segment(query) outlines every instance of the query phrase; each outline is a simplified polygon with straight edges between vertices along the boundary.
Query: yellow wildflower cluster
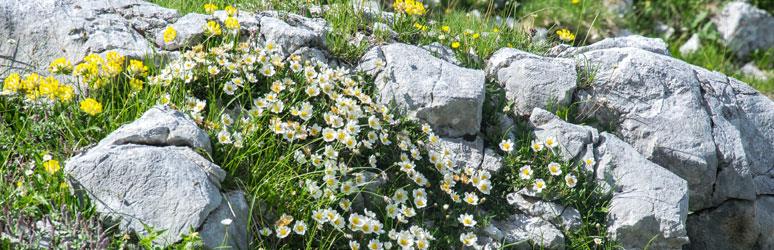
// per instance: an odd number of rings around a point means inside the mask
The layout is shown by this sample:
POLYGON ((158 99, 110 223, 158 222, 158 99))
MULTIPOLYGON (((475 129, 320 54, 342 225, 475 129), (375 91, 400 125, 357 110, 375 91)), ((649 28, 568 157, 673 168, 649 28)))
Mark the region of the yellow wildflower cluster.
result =
POLYGON ((203 8, 206 14, 213 14, 217 9, 218 11, 218 6, 212 3, 207 3, 203 5, 203 8))
POLYGON ((53 174, 59 171, 61 167, 60 163, 56 160, 50 159, 51 160, 44 161, 43 166, 45 171, 50 174, 53 174))
POLYGON ((92 98, 88 98, 80 102, 80 109, 84 112, 92 116, 94 116, 102 112, 102 106, 99 102, 92 98))
POLYGON ((177 31, 170 25, 171 26, 167 26, 163 33, 163 39, 165 43, 170 43, 174 41, 177 36, 177 31))
POLYGON ((2 95, 12 95, 18 93, 23 92, 28 100, 36 100, 41 97, 45 97, 52 101, 57 100, 57 99, 64 102, 70 101, 75 93, 72 85, 62 84, 57 79, 52 76, 49 76, 44 78, 36 73, 31 73, 26 75, 22 78, 18 73, 12 73, 6 77, 3 83, 2 95))
POLYGON ((95 89, 101 88, 109 80, 117 76, 122 72, 125 59, 124 56, 114 51, 107 52, 104 59, 99 54, 90 54, 83 58, 84 62, 75 66, 73 73, 73 76, 79 77, 91 87, 95 89))
POLYGON ((426 11, 425 7, 422 2, 414 0, 396 0, 393 4, 394 10, 398 13, 405 13, 412 16, 418 16, 425 15, 426 11))
POLYGON ((219 36, 222 34, 222 30, 220 25, 218 22, 211 20, 207 22, 204 28, 205 34, 207 34, 209 36, 219 36))
POLYGON ((561 40, 567 42, 569 42, 574 41, 576 36, 570 31, 567 29, 564 28, 557 30, 556 33, 561 40))

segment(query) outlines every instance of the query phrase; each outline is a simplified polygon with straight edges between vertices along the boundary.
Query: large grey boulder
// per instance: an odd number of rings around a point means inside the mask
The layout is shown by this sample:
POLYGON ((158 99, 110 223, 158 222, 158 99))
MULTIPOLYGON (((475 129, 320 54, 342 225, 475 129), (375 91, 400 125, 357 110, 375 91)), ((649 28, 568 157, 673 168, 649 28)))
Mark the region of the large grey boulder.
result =
POLYGON ((154 40, 154 35, 178 18, 177 11, 139 0, 118 1, 114 0, 44 0, 38 1, 11 0, 0 2, 0 11, 6 18, 0 19, 0 35, 4 40, 0 48, 0 55, 12 58, 1 63, 12 70, 45 70, 52 59, 64 56, 74 63, 79 62, 87 53, 101 53, 111 50, 119 52, 130 57, 141 58, 154 52, 155 46, 147 40, 154 40), (12 39, 16 43, 8 43, 5 39, 12 39))
MULTIPOLYGON (((588 87, 575 92, 577 99, 586 100, 580 109, 581 113, 588 114, 602 124, 610 124, 610 129, 617 134, 647 159, 673 172, 688 182, 690 200, 689 207, 694 212, 688 217, 701 216, 720 216, 712 211, 726 202, 737 200, 755 201, 774 192, 774 149, 774 130, 770 129, 774 123, 774 102, 740 81, 715 72, 711 72, 664 55, 630 47, 589 50, 573 56, 579 61, 579 70, 595 70, 594 82, 588 87)), ((690 238, 701 237, 702 230, 688 230, 690 238)), ((756 221, 757 214, 748 213, 748 221, 756 221)), ((766 241, 753 232, 749 237, 762 241, 766 241)))
POLYGON ((374 77, 380 102, 396 106, 400 112, 427 122, 442 136, 458 137, 467 134, 476 134, 480 130, 484 97, 484 71, 464 68, 432 56, 427 50, 415 46, 397 43, 373 47, 361 58, 359 69, 374 77))
POLYGON ((760 228, 758 224, 755 220, 756 209, 753 201, 743 200, 731 200, 722 204, 718 207, 692 216, 688 219, 688 229, 691 236, 691 244, 688 249, 766 249, 764 248, 754 248, 755 244, 759 237, 763 236, 764 239, 770 241, 771 235, 760 235, 760 228))
MULTIPOLYGON (((202 226, 224 202, 239 203, 234 197, 223 199, 220 188, 226 172, 200 155, 194 150, 200 150, 207 154, 210 150, 210 142, 205 132, 197 128, 195 123, 179 112, 164 106, 157 106, 149 110, 140 118, 132 123, 122 126, 102 140, 98 145, 68 160, 64 169, 70 179, 71 185, 76 192, 86 194, 95 205, 97 212, 112 222, 116 222, 121 230, 146 233, 145 224, 156 230, 166 230, 154 243, 165 246, 181 240, 181 235, 196 232, 202 226)), ((247 244, 246 233, 232 233, 240 238, 233 240, 247 244)), ((214 213, 219 217, 222 212, 214 213)))
POLYGON ((688 188, 685 180, 663 168, 647 160, 628 144, 608 133, 602 132, 600 136, 600 143, 595 149, 595 155, 598 160, 596 174, 599 183, 604 183, 612 193, 608 215, 608 233, 611 238, 622 244, 625 249, 643 249, 647 244, 653 249, 681 249, 683 245, 689 242, 685 225, 688 212, 688 188))
POLYGON ((760 49, 766 50, 774 46, 774 18, 771 14, 764 10, 759 9, 749 3, 742 1, 735 1, 725 5, 723 9, 712 20, 725 43, 739 57, 745 57, 755 50, 760 49))
POLYGON ((487 75, 502 87, 505 91, 507 99, 513 103, 514 114, 518 116, 527 116, 536 107, 545 108, 551 105, 560 105, 565 106, 569 105, 576 87, 577 76, 574 59, 542 57, 515 49, 509 48, 503 48, 494 53, 487 63, 486 70, 487 75))

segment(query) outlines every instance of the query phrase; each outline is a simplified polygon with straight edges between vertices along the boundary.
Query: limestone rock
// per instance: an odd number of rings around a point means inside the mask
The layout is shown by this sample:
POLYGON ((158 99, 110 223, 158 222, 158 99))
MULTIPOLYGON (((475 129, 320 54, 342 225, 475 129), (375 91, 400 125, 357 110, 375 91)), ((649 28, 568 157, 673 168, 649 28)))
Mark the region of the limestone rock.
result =
POLYGON ((597 130, 588 126, 576 125, 565 122, 555 115, 547 111, 535 107, 530 117, 529 122, 533 129, 536 139, 542 142, 549 136, 554 137, 560 145, 558 151, 560 156, 566 161, 576 160, 581 161, 587 158, 580 158, 586 156, 586 152, 589 146, 592 146, 599 141, 599 134, 597 130))
POLYGON ((517 193, 511 193, 506 196, 508 204, 512 205, 521 211, 531 216, 539 217, 547 221, 554 223, 564 230, 575 230, 582 225, 581 215, 578 210, 571 207, 566 207, 556 203, 542 200, 538 198, 528 196, 517 193))
POLYGON ((460 169, 467 167, 471 167, 488 170, 492 172, 497 172, 502 166, 502 157, 492 150, 484 147, 484 143, 482 138, 476 137, 474 141, 468 141, 462 138, 441 138, 439 144, 432 147, 435 152, 440 153, 444 150, 449 150, 451 159, 455 164, 455 168, 460 169))
POLYGON ((700 39, 698 34, 693 34, 679 49, 680 54, 684 55, 688 55, 693 53, 700 49, 701 47, 700 39))
POLYGON ((0 55, 12 57, 14 60, 2 63, 12 70, 37 70, 44 71, 52 60, 59 57, 65 57, 74 63, 80 62, 87 53, 102 53, 112 50, 134 58, 142 58, 153 53, 155 46, 147 41, 153 40, 156 33, 178 18, 177 11, 160 7, 154 4, 138 0, 119 1, 115 0, 43 0, 39 1, 11 0, 0 2, 0 10, 6 18, 0 19, 0 37, 16 41, 0 45, 0 55))
POLYGON ((541 249, 565 249, 564 236, 561 231, 550 223, 538 217, 532 217, 522 214, 515 214, 504 220, 493 220, 491 226, 484 230, 485 235, 498 242, 505 242, 506 245, 511 244, 517 249, 531 249, 530 244, 534 244, 541 249))
POLYGON ((308 18, 298 15, 268 11, 260 13, 257 18, 260 28, 260 36, 266 42, 274 42, 281 47, 285 55, 289 55, 298 50, 305 47, 316 48, 325 48, 325 35, 330 28, 325 20, 318 18, 308 18))
POLYGON ((774 46, 774 18, 771 14, 764 10, 759 9, 749 3, 742 1, 735 1, 725 5, 723 9, 712 20, 715 24, 722 38, 730 49, 735 52, 737 56, 742 58, 747 56, 756 49, 767 49, 774 46))
MULTIPOLYGON (((164 106, 157 106, 149 110, 139 119, 129 124, 122 126, 102 140, 94 147, 68 160, 64 169, 70 179, 71 186, 77 192, 87 195, 94 204, 98 213, 109 221, 117 223, 120 230, 145 233, 144 224, 156 230, 166 230, 155 242, 163 247, 181 240, 181 234, 190 234, 201 228, 206 221, 217 220, 211 216, 222 216, 218 209, 224 202, 219 187, 226 174, 222 169, 194 151, 199 148, 208 154, 211 148, 207 134, 196 127, 195 123, 179 112, 164 106)), ((246 235, 246 228, 233 227, 234 235, 246 235)), ((238 203, 233 197, 229 196, 229 204, 238 203)), ((236 222, 245 218, 241 212, 240 217, 236 222)), ((208 234, 214 231, 209 229, 208 234)))
POLYGON ((463 68, 432 56, 429 52, 419 47, 398 43, 374 47, 361 58, 359 69, 374 77, 377 90, 379 94, 379 101, 386 104, 395 105, 401 113, 420 119, 430 124, 439 135, 454 137, 478 133, 481 127, 482 109, 484 98, 484 71, 463 68))
POLYGON ((462 63, 457 59, 455 53, 452 49, 437 42, 435 42, 421 47, 425 49, 432 53, 434 56, 458 66, 462 63))
POLYGON ((600 136, 600 144, 595 150, 595 154, 598 158, 597 177, 601 182, 606 183, 613 193, 608 214, 608 233, 611 239, 617 240, 626 249, 639 249, 648 244, 655 249, 681 249, 684 244, 688 243, 685 224, 688 212, 688 188, 685 180, 644 158, 633 148, 613 135, 603 132, 600 136))
POLYGON ((631 35, 629 36, 611 38, 607 38, 593 44, 587 46, 575 47, 563 44, 550 49, 547 55, 554 57, 570 57, 582 54, 590 51, 614 48, 637 48, 659 54, 665 55, 669 56, 669 51, 667 45, 663 40, 656 38, 649 38, 637 35, 631 35))
POLYGON ((242 192, 236 191, 225 194, 225 198, 221 204, 216 208, 203 224, 200 232, 200 236, 205 246, 211 249, 217 249, 222 246, 231 246, 235 250, 245 250, 249 249, 250 236, 248 230, 249 206, 242 192), (223 224, 227 219, 230 224, 226 225, 223 224))
POLYGON ((171 27, 175 29, 177 34, 175 39, 168 43, 165 42, 163 37, 164 29, 159 30, 156 35, 156 45, 164 49, 169 50, 180 49, 178 48, 194 46, 204 38, 204 28, 211 17, 206 15, 195 13, 190 13, 178 19, 171 27))
MULTIPOLYGON (((755 249, 753 248, 760 233, 760 229, 755 219, 756 210, 753 201, 737 200, 732 200, 724 203, 718 207, 689 217, 688 222, 688 228, 691 239, 691 243, 688 249, 755 249)), ((770 238, 770 235, 763 237, 770 238)))
POLYGON ((574 60, 570 59, 541 57, 512 48, 504 48, 499 50, 491 57, 486 66, 487 75, 505 89, 507 100, 514 102, 514 114, 518 116, 527 116, 535 108, 545 108, 551 105, 569 105, 576 87, 577 77, 574 60))

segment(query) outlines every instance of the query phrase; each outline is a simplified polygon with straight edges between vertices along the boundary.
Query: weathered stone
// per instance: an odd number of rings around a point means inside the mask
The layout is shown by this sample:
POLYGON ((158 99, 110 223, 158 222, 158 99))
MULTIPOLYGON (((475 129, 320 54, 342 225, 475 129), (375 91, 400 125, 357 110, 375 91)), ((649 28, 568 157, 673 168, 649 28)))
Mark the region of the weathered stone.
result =
POLYGON ((499 220, 492 221, 491 227, 487 228, 483 233, 487 236, 498 242, 502 241, 506 244, 516 244, 510 247, 518 249, 531 249, 529 244, 533 244, 542 249, 565 249, 564 236, 561 231, 548 222, 538 217, 532 217, 522 214, 515 214, 504 220, 498 221, 499 220))
POLYGON ((770 78, 767 72, 765 72, 758 68, 754 62, 747 62, 740 70, 741 72, 746 75, 757 79, 762 81, 766 81, 770 78))
POLYGON ((701 47, 701 43, 699 35, 695 32, 679 49, 680 54, 684 55, 688 55, 693 53, 700 49, 701 47))
POLYGON ((559 142, 558 151, 560 156, 566 161, 576 160, 580 161, 586 159, 581 157, 586 156, 586 152, 589 145, 593 145, 598 142, 599 138, 598 131, 592 127, 567 123, 555 115, 547 111, 537 108, 532 111, 529 121, 537 140, 543 142, 549 137, 553 137, 559 142))
POLYGON ((542 200, 538 198, 528 196, 517 193, 511 193, 506 196, 508 204, 515 206, 519 210, 531 216, 538 217, 550 222, 554 223, 566 231, 575 230, 582 225, 581 216, 578 210, 571 207, 566 207, 556 203, 542 200))
POLYGON ((182 47, 189 47, 201 42, 204 37, 204 28, 207 24, 207 21, 212 18, 206 15, 195 13, 190 13, 178 19, 171 27, 176 30, 176 38, 168 43, 164 42, 164 29, 160 30, 157 32, 155 41, 156 45, 164 49, 169 50, 178 49, 182 47))
POLYGON ((610 188, 613 196, 611 200, 608 215, 608 233, 610 238, 619 242, 626 249, 640 249, 647 245, 654 249, 681 249, 683 245, 689 242, 686 232, 685 223, 688 212, 688 188, 685 181, 676 175, 644 158, 631 146, 610 134, 603 132, 600 136, 600 144, 594 151, 598 159, 597 172, 598 183, 603 184, 610 188))
MULTIPOLYGON (((68 160, 64 169, 70 179, 71 186, 76 191, 87 195, 95 205, 97 212, 109 221, 117 223, 120 230, 146 233, 145 225, 164 232, 154 243, 164 246, 177 242, 183 234, 190 234, 200 229, 205 221, 217 219, 211 218, 211 213, 220 216, 223 212, 216 211, 223 201, 220 191, 220 184, 226 175, 222 169, 194 151, 199 148, 208 154, 211 149, 209 138, 205 132, 197 128, 194 122, 181 113, 164 106, 157 106, 149 110, 138 120, 122 126, 102 140, 94 147, 68 160)), ((246 227, 234 227, 232 235, 247 235, 246 227)), ((246 246, 241 239, 232 246, 246 246)), ((240 211, 235 221, 245 220, 240 211)), ((208 226, 207 236, 217 231, 208 226)), ((239 202, 232 197, 228 199, 231 203, 239 202)))
POLYGON ((468 134, 476 134, 480 130, 484 97, 484 72, 477 70, 462 68, 432 56, 429 52, 419 47, 398 43, 371 48, 362 58, 359 69, 375 77, 375 85, 379 94, 379 101, 386 104, 395 105, 399 112, 424 121, 430 124, 439 135, 456 137, 468 134))
POLYGON ((590 51, 614 48, 637 48, 659 54, 665 55, 669 56, 669 51, 667 45, 663 40, 656 38, 649 38, 636 35, 631 35, 629 36, 611 38, 607 38, 593 44, 587 46, 575 47, 563 44, 550 49, 547 55, 554 57, 570 57, 582 54, 590 51))
POLYGON ((749 54, 758 49, 768 49, 774 46, 774 18, 771 14, 764 10, 759 9, 750 4, 743 1, 735 1, 725 5, 721 12, 716 15, 712 20, 716 26, 722 38, 730 49, 739 57, 747 57, 749 54))
POLYGON ((462 65, 457 58, 455 53, 452 49, 437 42, 435 42, 421 47, 425 49, 432 53, 436 57, 451 63, 455 65, 462 65))
POLYGON ((488 76, 504 88, 508 100, 513 102, 514 115, 527 117, 534 108, 545 108, 551 105, 559 105, 564 106, 569 105, 576 87, 577 77, 574 60, 570 59, 542 57, 515 49, 505 48, 497 51, 489 60, 485 69, 488 76))
POLYGON ((289 55, 298 50, 304 47, 317 48, 325 48, 325 35, 330 28, 325 20, 318 18, 308 18, 294 14, 281 13, 269 11, 260 13, 257 18, 260 26, 260 36, 266 42, 273 42, 280 46, 285 55, 289 55))
POLYGON ((44 71, 52 60, 59 57, 65 57, 74 63, 80 62, 87 53, 103 53, 107 51, 115 51, 133 58, 143 58, 154 53, 154 47, 147 39, 153 39, 154 34, 178 18, 177 11, 160 7, 140 0, 119 1, 111 0, 106 1, 90 0, 44 0, 38 1, 10 0, 0 2, 0 10, 6 18, 0 19, 0 37, 4 38, 4 44, 0 46, 0 55, 14 58, 7 62, 3 62, 3 66, 16 71, 23 70, 35 70, 44 71), (12 39, 16 43, 5 43, 7 39, 12 39))
MULTIPOLYGON (((691 243, 687 249, 752 249, 760 235, 760 228, 755 218, 756 209, 754 201, 740 200, 730 200, 725 202, 716 208, 710 208, 709 211, 702 211, 697 214, 692 214, 688 219, 688 232, 691 239, 691 243)), ((770 238, 772 235, 767 235, 763 238, 770 238)))
POLYGON ((454 167, 458 169, 463 169, 466 167, 473 167, 479 169, 484 169, 493 172, 497 172, 502 166, 502 157, 492 150, 484 147, 484 142, 480 137, 476 137, 474 141, 468 141, 462 138, 442 138, 436 146, 432 147, 435 152, 440 154, 445 150, 449 151, 449 156, 454 163, 454 167))
POLYGON ((249 249, 249 244, 251 236, 248 234, 248 230, 249 206, 246 200, 243 192, 236 191, 225 194, 225 198, 221 204, 211 213, 202 226, 200 232, 200 236, 205 246, 210 249, 220 249, 217 247, 232 247, 228 249, 245 250, 249 249), (226 225, 222 222, 229 222, 230 224, 226 225))

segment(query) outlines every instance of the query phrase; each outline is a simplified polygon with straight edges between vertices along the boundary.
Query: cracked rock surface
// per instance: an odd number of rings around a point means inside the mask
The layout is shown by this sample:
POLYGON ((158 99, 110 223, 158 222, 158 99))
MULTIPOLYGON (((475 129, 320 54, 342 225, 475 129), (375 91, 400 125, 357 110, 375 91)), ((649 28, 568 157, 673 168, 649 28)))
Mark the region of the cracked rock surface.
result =
MULTIPOLYGON (((222 195, 219 186, 226 174, 222 169, 194 151, 198 149, 209 153, 210 143, 205 132, 197 128, 195 123, 179 112, 164 106, 157 106, 147 111, 141 118, 114 131, 93 148, 68 160, 64 169, 70 178, 71 185, 77 192, 85 194, 93 201, 99 214, 118 225, 121 230, 145 233, 144 225, 148 225, 157 230, 167 230, 154 242, 164 246, 180 241, 182 234, 189 234, 199 230, 206 221, 222 220, 217 218, 232 218, 236 226, 229 228, 230 245, 238 249, 245 249, 249 238, 246 232, 246 223, 244 195, 222 195), (222 208, 227 205, 238 208, 233 210, 242 212, 230 215, 222 208)), ((203 239, 215 238, 225 233, 223 228, 207 226, 200 232, 203 239)), ((205 240, 207 246, 218 246, 220 242, 215 243, 205 240)))
POLYGON ((435 57, 425 49, 416 46, 398 43, 373 47, 361 59, 359 68, 375 78, 375 83, 381 102, 390 105, 396 105, 398 111, 409 116, 414 117, 429 123, 440 136, 457 137, 469 134, 474 135, 480 131, 484 98, 484 87, 485 77, 483 71, 459 67, 451 63, 435 57))

